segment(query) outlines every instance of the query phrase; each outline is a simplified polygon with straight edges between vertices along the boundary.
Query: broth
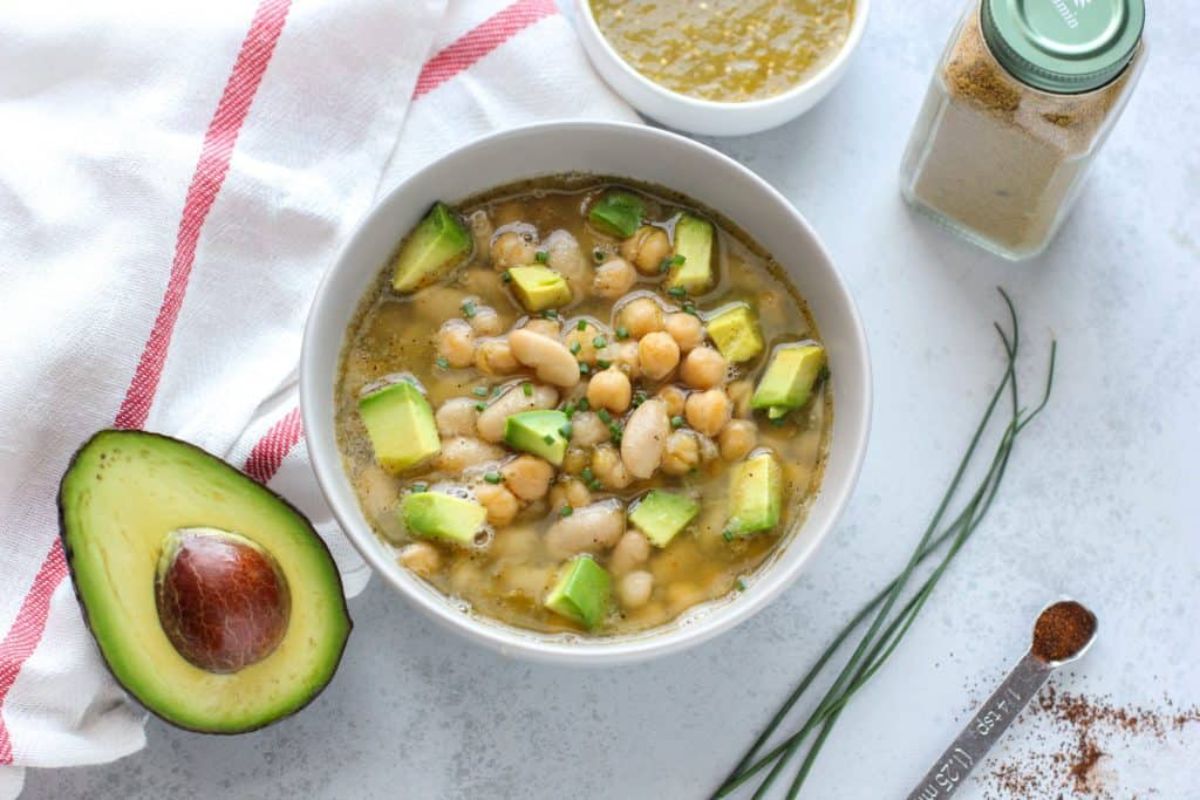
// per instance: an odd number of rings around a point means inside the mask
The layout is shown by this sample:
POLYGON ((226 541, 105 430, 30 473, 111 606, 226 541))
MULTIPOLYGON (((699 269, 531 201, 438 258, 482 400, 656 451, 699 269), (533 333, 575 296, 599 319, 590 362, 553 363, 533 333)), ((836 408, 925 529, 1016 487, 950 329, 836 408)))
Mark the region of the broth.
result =
MULTIPOLYGON (((773 423, 745 406, 776 345, 820 340, 805 304, 770 257, 725 220, 670 192, 589 176, 564 176, 507 187, 457 205, 475 241, 471 257, 440 280, 405 296, 392 291, 387 268, 365 298, 347 334, 337 389, 336 431, 344 462, 365 515, 381 538, 397 548, 399 560, 446 595, 464 601, 473 611, 515 626, 543 632, 582 631, 586 626, 545 606, 547 597, 564 567, 564 526, 619 513, 620 539, 606 534, 585 544, 595 562, 611 574, 616 597, 595 633, 624 634, 664 624, 694 605, 724 596, 742 586, 804 512, 819 486, 833 415, 827 381, 818 381, 807 404, 773 423), (732 303, 744 302, 755 311, 766 349, 750 361, 726 365, 715 391, 728 398, 730 425, 754 439, 749 457, 738 440, 721 456, 725 438, 707 439, 692 426, 708 424, 688 404, 671 418, 672 432, 662 466, 650 478, 622 484, 610 460, 617 446, 585 442, 605 435, 597 420, 627 436, 631 416, 652 400, 671 412, 678 398, 657 395, 663 385, 698 395, 700 388, 682 386, 683 362, 662 381, 634 378, 629 412, 607 414, 585 400, 597 375, 627 368, 628 345, 638 338, 620 322, 634 318, 629 304, 647 297, 662 309, 708 320, 732 303), (526 365, 492 374, 466 362, 447 342, 472 330, 474 358, 481 358, 483 343, 503 339, 526 324, 547 333, 557 323, 557 339, 586 345, 575 354, 589 369, 576 386, 559 390, 552 408, 571 410, 568 448, 546 491, 538 495, 548 464, 504 445, 478 439, 479 416, 510 391, 532 403, 551 391, 526 365), (673 238, 681 210, 715 222, 713 258, 717 279, 710 290, 692 298, 663 290, 664 274, 638 274, 634 286, 616 298, 598 296, 594 282, 601 265, 621 261, 622 242, 588 222, 587 211, 615 187, 635 193, 645 205, 644 219, 673 238), (422 387, 442 429, 441 452, 431 461, 397 475, 380 467, 358 405, 365 393, 398 380, 413 380, 422 387), (735 463, 764 451, 771 451, 782 468, 782 516, 770 530, 752 535, 729 536, 730 473, 735 463), (413 536, 396 510, 414 489, 487 499, 488 523, 467 546, 413 536), (528 314, 514 297, 508 271, 495 270, 489 261, 505 261, 506 246, 535 248, 532 260, 564 275, 573 292, 571 303, 545 315, 528 314), (694 520, 663 547, 649 546, 625 516, 634 501, 656 488, 688 496, 700 505, 694 520)), ((648 356, 633 373, 655 364, 648 356)))

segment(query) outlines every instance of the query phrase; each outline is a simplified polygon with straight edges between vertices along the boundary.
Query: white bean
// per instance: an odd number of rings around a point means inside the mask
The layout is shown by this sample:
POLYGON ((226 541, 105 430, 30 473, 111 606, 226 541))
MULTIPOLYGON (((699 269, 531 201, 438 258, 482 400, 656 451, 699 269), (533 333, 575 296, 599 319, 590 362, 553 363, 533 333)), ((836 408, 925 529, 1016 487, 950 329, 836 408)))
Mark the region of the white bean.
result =
POLYGON ((488 442, 499 442, 503 439, 506 417, 524 411, 539 409, 550 409, 558 403, 558 392, 552 387, 535 385, 531 395, 526 396, 522 385, 513 387, 480 413, 476 425, 479 436, 488 442))
POLYGON ((515 358, 521 363, 534 369, 539 379, 548 383, 567 388, 573 387, 579 382, 580 374, 579 365, 566 346, 557 340, 523 329, 517 329, 509 334, 510 347, 515 358))
POLYGON ((631 265, 622 258, 614 258, 602 264, 596 268, 593 283, 593 291, 596 295, 609 299, 615 299, 622 296, 631 290, 636 282, 637 274, 631 265))
POLYGON ((648 539, 639 531, 632 529, 626 531, 614 548, 610 556, 609 565, 610 571, 617 576, 629 572, 644 563, 648 559, 650 552, 650 545, 648 539))
POLYGON ((620 501, 613 499, 592 504, 575 510, 570 516, 560 519, 552 525, 546 534, 544 541, 548 552, 553 557, 562 559, 581 552, 597 552, 613 547, 625 531, 625 511, 620 501))
POLYGON ((638 407, 629 418, 622 437, 621 450, 622 459, 630 474, 637 478, 645 479, 651 477, 661 464, 666 441, 670 433, 670 422, 665 402, 657 398, 651 398, 638 407))
POLYGON ((572 436, 571 443, 583 447, 591 447, 609 440, 611 435, 610 428, 593 412, 577 412, 571 417, 572 436))
POLYGON ((456 436, 442 441, 442 450, 435 462, 436 469, 448 473, 459 473, 466 469, 490 462, 497 462, 505 456, 504 450, 496 446, 472 437, 456 436))
POLYGON ((466 397, 450 398, 440 406, 435 415, 435 420, 439 434, 444 437, 461 436, 471 436, 475 435, 478 412, 475 407, 475 402, 466 397))
POLYGON ((649 599, 652 593, 654 580, 652 574, 646 571, 635 571, 625 575, 617 584, 617 594, 622 606, 627 609, 634 609, 643 606, 649 599))

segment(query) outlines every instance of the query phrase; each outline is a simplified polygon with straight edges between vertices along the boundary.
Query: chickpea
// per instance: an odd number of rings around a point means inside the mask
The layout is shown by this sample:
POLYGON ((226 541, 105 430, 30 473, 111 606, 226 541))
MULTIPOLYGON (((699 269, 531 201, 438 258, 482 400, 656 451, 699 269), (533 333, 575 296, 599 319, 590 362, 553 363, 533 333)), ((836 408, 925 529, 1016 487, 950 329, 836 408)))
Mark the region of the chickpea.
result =
POLYGON ((722 389, 710 389, 706 391, 690 394, 685 405, 685 413, 688 424, 695 430, 710 437, 718 435, 730 417, 730 401, 722 389))
POLYGON ((564 343, 573 354, 577 361, 595 366, 597 359, 601 357, 600 352, 595 343, 599 339, 603 339, 605 343, 604 347, 606 351, 610 336, 596 325, 589 321, 585 321, 583 330, 578 329, 578 320, 572 322, 568 328, 564 338, 564 343))
POLYGON ((648 297, 639 297, 622 306, 617 315, 618 327, 625 327, 633 339, 639 339, 648 334, 663 329, 663 312, 659 305, 652 299, 648 297))
POLYGON ((721 457, 728 462, 736 462, 742 460, 755 446, 757 442, 757 429, 753 421, 738 419, 730 421, 721 432, 718 440, 719 444, 721 457))
POLYGON ((546 496, 555 473, 554 467, 544 460, 531 455, 522 455, 505 465, 500 471, 508 490, 524 501, 532 501, 546 496))
POLYGON ((626 468, 619 453, 613 445, 605 443, 597 446, 592 455, 592 469, 595 476, 604 486, 611 490, 624 489, 632 482, 632 478, 626 468))
POLYGON ((653 590, 654 579, 651 573, 639 570, 627 574, 620 579, 617 586, 617 594, 622 606, 627 609, 633 609, 642 607, 647 603, 653 590))
POLYGON ((592 502, 591 493, 581 481, 574 479, 557 482, 550 490, 550 504, 551 510, 558 510, 566 506, 574 508, 581 508, 588 505, 592 502))
POLYGON ((667 438, 662 465, 662 469, 668 474, 678 476, 686 474, 699 465, 701 459, 699 443, 695 434, 689 431, 676 431, 667 438))
POLYGON ((537 248, 532 234, 527 232, 507 231, 494 238, 490 247, 490 254, 493 268, 498 271, 503 271, 511 267, 529 265, 535 262, 537 248))
POLYGON ((652 226, 642 226, 629 238, 623 241, 620 248, 621 255, 629 262, 634 264, 640 272, 646 275, 659 275, 662 262, 670 255, 671 246, 666 231, 652 226))
POLYGON ((633 380, 637 379, 641 374, 640 361, 638 343, 633 341, 625 341, 614 346, 614 353, 613 364, 633 380))
POLYGON ((639 530, 627 530, 615 546, 610 556, 609 567, 610 571, 617 575, 629 572, 647 561, 650 553, 650 544, 648 540, 639 530))
POLYGON ((572 435, 571 444, 583 447, 591 447, 609 440, 611 436, 610 428, 594 413, 589 411, 587 412, 576 412, 571 419, 572 435))
POLYGON ((709 389, 723 384, 727 371, 727 365, 725 360, 718 351, 710 347, 702 346, 691 351, 684 360, 680 372, 680 376, 687 385, 696 389, 709 389))
POLYGON ((715 460, 719 457, 720 453, 717 442, 708 436, 701 434, 696 434, 698 442, 701 461, 705 463, 715 460))
POLYGON ((457 318, 452 318, 444 321, 437 334, 437 351, 440 357, 445 359, 452 368, 463 368, 473 365, 475 357, 475 346, 474 335, 469 324, 464 320, 457 318))
POLYGON ((631 402, 632 388, 629 378, 617 368, 611 367, 593 376, 588 385, 587 392, 587 399, 592 408, 604 408, 615 414, 623 414, 629 407, 631 402))
POLYGON ((686 395, 684 391, 672 384, 667 384, 660 388, 656 395, 660 399, 666 404, 668 417, 671 417, 683 415, 685 407, 686 395))
POLYGON ((726 388, 734 406, 734 416, 743 419, 750 419, 753 415, 753 411, 750 406, 754 388, 752 383, 748 380, 740 380, 732 383, 726 388))
POLYGON ((403 566, 422 577, 428 578, 438 570, 441 560, 440 553, 434 545, 426 542, 414 542, 401 549, 398 559, 403 566))
POLYGON ((474 436, 476 429, 476 423, 478 415, 474 401, 467 397, 451 398, 443 403, 438 409, 435 415, 435 420, 439 434, 443 437, 460 436, 474 436))
MULTIPOLYGON (((578 475, 590 463, 590 457, 589 452, 582 447, 573 446, 568 448, 564 456, 562 468, 563 472, 570 475, 578 475)), ((605 431, 607 434, 607 427, 605 431)))
POLYGON ((475 334, 479 336, 496 336, 502 333, 504 329, 503 321, 497 311, 488 305, 476 306, 473 314, 468 321, 475 334))
POLYGON ((513 521, 520 508, 517 497, 506 487, 487 483, 480 483, 474 488, 476 499, 487 509, 487 519, 490 524, 501 527, 509 525, 513 521))
POLYGON ((518 371, 520 366, 513 355, 507 340, 502 338, 488 339, 478 342, 475 354, 475 367, 481 372, 489 376, 495 376, 508 375, 518 371))
POLYGON ((636 283, 637 275, 634 269, 628 262, 621 258, 614 258, 602 264, 596 268, 592 286, 594 293, 601 297, 612 299, 620 297, 627 293, 636 283))
POLYGON ((665 319, 665 329, 674 339, 682 352, 686 353, 694 349, 704 342, 705 334, 703 324, 699 318, 691 314, 683 312, 677 312, 668 315, 665 319))
POLYGON ((561 331, 561 324, 555 320, 540 318, 531 318, 523 325, 521 329, 531 331, 548 337, 557 339, 561 331))
POLYGON ((639 357, 642 373, 653 380, 661 380, 667 377, 679 363, 680 355, 680 349, 674 338, 668 333, 661 331, 657 331, 648 334, 639 341, 639 357))

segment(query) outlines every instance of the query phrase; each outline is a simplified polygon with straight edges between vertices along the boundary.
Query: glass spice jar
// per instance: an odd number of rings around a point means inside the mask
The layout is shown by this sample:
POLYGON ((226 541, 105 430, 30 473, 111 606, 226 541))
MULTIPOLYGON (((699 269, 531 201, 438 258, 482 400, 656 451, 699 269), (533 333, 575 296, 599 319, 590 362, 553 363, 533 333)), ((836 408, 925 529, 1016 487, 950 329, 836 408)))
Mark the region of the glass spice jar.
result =
POLYGON ((907 148, 902 168, 902 190, 908 202, 979 245, 1011 260, 1035 256, 1049 243, 1077 197, 1087 169, 1130 96, 1144 61, 1144 0, 972 0, 941 58, 907 148))

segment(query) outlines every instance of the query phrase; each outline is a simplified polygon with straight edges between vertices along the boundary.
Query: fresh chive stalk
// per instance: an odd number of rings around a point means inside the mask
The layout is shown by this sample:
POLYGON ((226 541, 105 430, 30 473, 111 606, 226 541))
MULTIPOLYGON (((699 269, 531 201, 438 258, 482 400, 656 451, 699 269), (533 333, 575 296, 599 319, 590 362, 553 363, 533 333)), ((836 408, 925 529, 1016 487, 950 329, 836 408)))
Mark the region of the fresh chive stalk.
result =
POLYGON ((1021 408, 1015 366, 1019 351, 1019 323, 1009 296, 1000 289, 1011 323, 1011 337, 999 324, 995 326, 1007 354, 1004 376, 993 394, 942 499, 904 569, 854 616, 816 661, 712 797, 725 797, 773 763, 752 797, 764 798, 811 732, 820 729, 791 782, 786 797, 797 797, 838 717, 855 693, 879 671, 900 643, 951 563, 981 523, 1000 488, 1017 437, 1044 409, 1051 394, 1058 346, 1052 341, 1044 393, 1039 405, 1030 411, 1021 408), (825 666, 877 607, 875 617, 835 680, 802 726, 764 755, 758 755, 825 666), (1010 400, 1009 420, 994 451, 989 468, 957 516, 942 529, 942 523, 1005 392, 1010 400), (948 543, 936 566, 889 622, 889 615, 905 592, 916 569, 948 543))

